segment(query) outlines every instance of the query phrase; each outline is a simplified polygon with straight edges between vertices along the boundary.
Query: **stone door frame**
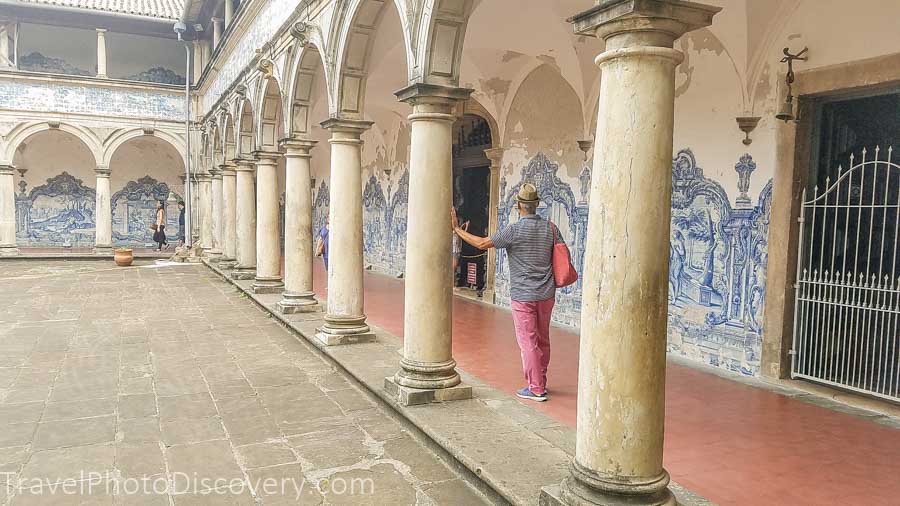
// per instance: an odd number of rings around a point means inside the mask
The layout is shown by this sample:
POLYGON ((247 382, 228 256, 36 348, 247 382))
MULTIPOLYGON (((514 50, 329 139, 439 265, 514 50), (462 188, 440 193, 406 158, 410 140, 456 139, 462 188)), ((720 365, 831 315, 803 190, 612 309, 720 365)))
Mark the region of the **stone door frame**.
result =
MULTIPOLYGON (((798 122, 777 122, 776 129, 773 199, 769 229, 769 255, 767 264, 765 306, 761 364, 761 376, 773 379, 790 379, 794 308, 794 288, 798 245, 800 198, 808 177, 815 129, 814 118, 814 98, 874 91, 900 86, 900 53, 888 55, 833 65, 796 73, 793 93, 798 99, 798 122)), ((786 97, 786 87, 781 78, 778 97, 786 97)))

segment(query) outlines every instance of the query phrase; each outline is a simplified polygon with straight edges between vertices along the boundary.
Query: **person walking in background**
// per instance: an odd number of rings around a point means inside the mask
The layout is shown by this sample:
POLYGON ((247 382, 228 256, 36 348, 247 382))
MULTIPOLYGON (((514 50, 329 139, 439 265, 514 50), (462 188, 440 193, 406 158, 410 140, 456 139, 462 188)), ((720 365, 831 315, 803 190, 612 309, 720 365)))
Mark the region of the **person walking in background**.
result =
POLYGON ((180 245, 184 245, 186 241, 185 226, 185 215, 186 207, 184 201, 178 201, 179 215, 179 239, 180 245))
POLYGON ((165 248, 168 249, 168 244, 165 232, 166 215, 164 202, 160 201, 158 204, 156 211, 155 228, 153 239, 158 245, 155 251, 160 251, 165 248))
POLYGON ((491 237, 477 237, 460 227, 455 211, 451 207, 451 224, 455 233, 465 242, 481 250, 492 248, 505 249, 509 260, 510 291, 511 305, 516 335, 521 354, 524 372, 528 385, 516 393, 518 397, 539 402, 547 401, 547 372, 550 359, 550 321, 555 301, 556 286, 552 266, 552 258, 557 228, 553 224, 536 214, 540 200, 536 189, 532 184, 524 183, 517 194, 518 221, 507 226, 491 237))
POLYGON ((326 217, 326 223, 320 230, 317 235, 317 239, 315 253, 317 257, 322 255, 326 271, 328 270, 328 261, 329 243, 328 239, 329 233, 329 221, 326 217))

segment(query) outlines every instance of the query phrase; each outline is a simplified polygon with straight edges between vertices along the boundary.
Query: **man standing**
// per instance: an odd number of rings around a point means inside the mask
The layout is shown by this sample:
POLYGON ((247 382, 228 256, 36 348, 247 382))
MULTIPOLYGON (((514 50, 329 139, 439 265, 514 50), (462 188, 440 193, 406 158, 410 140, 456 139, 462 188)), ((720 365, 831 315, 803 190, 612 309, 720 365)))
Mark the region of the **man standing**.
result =
POLYGON ((552 252, 554 243, 555 227, 546 220, 536 214, 540 200, 536 189, 532 184, 524 183, 517 194, 517 208, 521 219, 488 238, 477 237, 460 227, 454 210, 451 210, 451 220, 454 231, 462 240, 475 247, 484 250, 491 248, 506 249, 509 261, 511 305, 517 340, 521 353, 523 368, 528 386, 518 391, 517 397, 542 402, 548 399, 546 388, 546 376, 550 358, 550 320, 555 301, 555 283, 552 268, 552 252))
POLYGON ((186 240, 185 227, 185 201, 178 201, 179 215, 179 238, 181 245, 184 245, 186 240))

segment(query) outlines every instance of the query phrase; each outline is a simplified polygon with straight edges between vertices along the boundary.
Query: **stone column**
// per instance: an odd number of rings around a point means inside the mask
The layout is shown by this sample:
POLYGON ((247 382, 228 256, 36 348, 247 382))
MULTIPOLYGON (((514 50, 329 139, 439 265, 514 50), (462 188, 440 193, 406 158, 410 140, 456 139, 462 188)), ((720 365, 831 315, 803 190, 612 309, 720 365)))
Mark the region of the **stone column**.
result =
POLYGON ((345 344, 374 341, 375 337, 366 323, 363 288, 363 240, 361 141, 361 134, 371 126, 373 122, 332 118, 322 123, 322 127, 331 132, 331 184, 328 285, 327 311, 324 325, 318 329, 317 338, 327 345, 345 344))
POLYGON ((200 235, 200 244, 203 249, 204 255, 208 255, 213 246, 212 204, 212 179, 210 173, 202 173, 197 175, 198 184, 200 235))
POLYGON ((96 28, 97 36, 97 77, 103 78, 107 78, 107 61, 105 37, 106 29, 96 28))
POLYGON ((319 309, 313 289, 312 197, 310 160, 311 156, 310 151, 315 145, 317 141, 307 140, 289 140, 281 142, 286 151, 285 224, 285 269, 284 275, 285 289, 282 300, 277 304, 278 309, 284 314, 315 311, 319 309))
POLYGON ((96 177, 96 193, 95 216, 95 242, 94 253, 100 255, 105 255, 112 254, 112 226, 110 182, 110 171, 108 167, 104 167, 98 166, 95 171, 96 177))
POLYGON ((16 221, 15 186, 14 167, 11 165, 0 165, 0 256, 10 256, 17 255, 19 251, 16 244, 16 221))
POLYGON ((449 210, 452 205, 452 127, 455 117, 452 112, 455 103, 468 97, 472 90, 422 84, 416 84, 395 93, 399 99, 414 107, 410 116, 411 134, 407 244, 414 246, 407 249, 405 275, 404 348, 399 371, 391 378, 385 379, 385 388, 406 405, 448 400, 471 398, 471 386, 460 386, 460 377, 455 369, 456 363, 452 356, 452 303, 453 293, 451 249, 452 231, 449 226, 449 210))
POLYGON ((208 252, 209 260, 213 262, 218 262, 222 254, 222 234, 223 232, 222 207, 223 181, 220 167, 210 169, 211 179, 211 211, 210 218, 212 233, 212 247, 208 252))
POLYGON ((219 265, 221 268, 228 269, 234 268, 236 264, 236 242, 237 238, 236 221, 236 174, 234 165, 227 163, 223 165, 222 174, 222 247, 223 253, 219 265))
POLYGON ((231 275, 233 279, 242 280, 254 279, 256 274, 256 193, 254 176, 255 170, 255 162, 248 159, 235 159, 236 169, 236 265, 231 275))
POLYGON ((277 161, 282 155, 276 152, 258 151, 254 153, 257 159, 256 240, 256 275, 252 288, 255 293, 280 293, 284 287, 281 274, 281 249, 279 219, 280 214, 278 184, 277 161))
POLYGON ((221 41, 222 31, 222 25, 223 19, 214 17, 211 19, 213 26, 213 37, 212 46, 213 50, 217 49, 221 41))
MULTIPOLYGON (((505 197, 500 195, 499 183, 501 166, 504 148, 491 148, 484 151, 491 163, 490 168, 489 204, 488 213, 488 235, 491 236, 497 232, 498 226, 498 210, 501 199, 505 197)), ((496 250, 492 248, 487 253, 487 263, 485 284, 485 288, 483 297, 485 301, 492 303, 495 301, 496 250)))
POLYGON ((604 38, 606 50, 594 60, 602 70, 583 287, 577 414, 576 452, 570 475, 560 487, 544 488, 541 504, 676 505, 675 499, 667 487, 670 477, 663 467, 668 269, 672 153, 675 89, 675 69, 683 55, 672 48, 675 39, 688 31, 708 26, 720 8, 673 0, 625 0, 616 3, 605 2, 573 18, 576 33, 604 38))
POLYGON ((232 0, 224 0, 224 27, 227 31, 227 29, 231 24, 233 17, 233 4, 232 0))

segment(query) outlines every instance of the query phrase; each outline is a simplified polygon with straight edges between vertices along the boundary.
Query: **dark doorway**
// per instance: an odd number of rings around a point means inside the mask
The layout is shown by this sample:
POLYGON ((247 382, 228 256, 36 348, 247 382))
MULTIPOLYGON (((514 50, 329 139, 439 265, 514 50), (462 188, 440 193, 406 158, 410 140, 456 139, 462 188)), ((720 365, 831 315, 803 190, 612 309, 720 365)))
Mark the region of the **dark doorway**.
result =
MULTIPOLYGON (((491 132, 488 124, 481 116, 466 114, 454 124, 453 167, 453 202, 462 223, 468 221, 469 232, 481 237, 488 236, 490 195, 490 162, 483 151, 491 147, 491 132)), ((487 253, 462 242, 454 286, 473 289, 480 295, 486 285, 487 253)))
POLYGON ((882 93, 865 96, 820 98, 813 103, 815 129, 812 141, 810 172, 802 207, 803 226, 798 263, 792 375, 893 400, 900 399, 900 216, 900 93, 882 93))

